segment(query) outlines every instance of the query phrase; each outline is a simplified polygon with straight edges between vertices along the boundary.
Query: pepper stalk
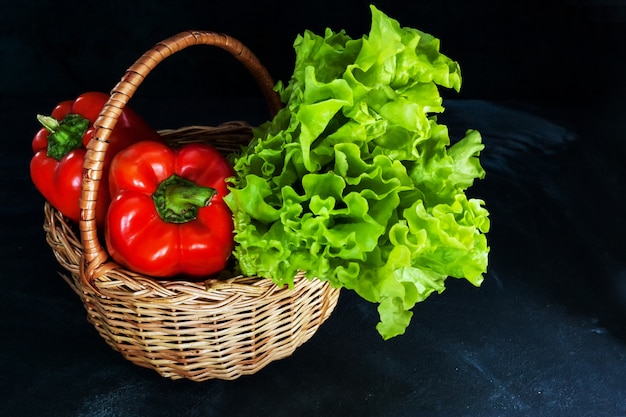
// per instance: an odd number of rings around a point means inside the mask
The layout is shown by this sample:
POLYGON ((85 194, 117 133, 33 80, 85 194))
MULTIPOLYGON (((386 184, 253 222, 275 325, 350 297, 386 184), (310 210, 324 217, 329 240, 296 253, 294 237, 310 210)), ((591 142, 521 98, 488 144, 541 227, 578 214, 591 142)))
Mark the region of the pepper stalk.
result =
POLYGON ((171 175, 170 177, 161 182, 152 196, 157 212, 163 221, 170 223, 180 224, 189 222, 196 219, 200 208, 207 207, 218 192, 213 188, 205 186, 200 186, 191 181, 176 175, 171 175))
POLYGON ((84 135, 89 127, 90 121, 78 114, 68 114, 63 120, 59 121, 52 117, 38 114, 36 119, 49 131, 48 142, 47 155, 59 161, 67 154, 73 150, 81 147, 84 135))

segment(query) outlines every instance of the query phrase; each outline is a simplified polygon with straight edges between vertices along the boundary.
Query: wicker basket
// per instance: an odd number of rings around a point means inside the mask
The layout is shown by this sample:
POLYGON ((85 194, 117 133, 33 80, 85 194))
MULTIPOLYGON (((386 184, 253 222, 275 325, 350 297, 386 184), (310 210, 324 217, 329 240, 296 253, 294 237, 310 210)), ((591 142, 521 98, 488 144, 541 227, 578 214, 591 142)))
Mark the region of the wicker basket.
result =
MULTIPOLYGON (((121 111, 148 73, 165 58, 189 46, 202 44, 216 46, 229 52, 249 69, 264 93, 273 115, 281 106, 273 90, 273 81, 253 54, 237 40, 225 35, 199 31, 182 32, 154 46, 130 67, 112 92, 95 125, 95 132, 86 156, 81 205, 83 220, 77 225, 69 222, 46 202, 44 227, 46 238, 60 264, 68 272, 63 276, 84 303, 88 319, 108 345, 135 364, 152 369, 167 378, 200 381, 215 379, 230 380, 256 372, 271 362, 291 355, 297 347, 308 341, 334 310, 340 291, 319 280, 296 276, 294 288, 278 287, 270 280, 253 277, 234 276, 197 282, 174 280, 157 280, 130 271, 111 261, 100 241, 95 222, 96 198, 108 139, 121 111)), ((215 127, 195 126, 160 132, 172 145, 199 141, 212 144, 226 154, 239 149, 251 139, 251 127, 244 122, 231 122, 215 127)))

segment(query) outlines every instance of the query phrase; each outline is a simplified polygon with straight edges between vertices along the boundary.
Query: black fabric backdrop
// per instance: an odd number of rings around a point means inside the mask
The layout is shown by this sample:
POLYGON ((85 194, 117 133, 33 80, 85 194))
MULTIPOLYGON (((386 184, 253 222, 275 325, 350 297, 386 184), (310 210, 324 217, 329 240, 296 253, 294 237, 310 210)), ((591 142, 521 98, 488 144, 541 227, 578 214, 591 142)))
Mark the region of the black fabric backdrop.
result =
MULTIPOLYGON (((442 50, 461 63, 465 82, 461 94, 446 94, 446 111, 441 118, 456 138, 469 127, 481 130, 486 146, 482 159, 488 176, 472 188, 472 193, 485 199, 492 216, 490 270, 481 289, 458 280, 448 280, 448 289, 415 307, 413 324, 405 335, 383 343, 375 331, 376 308, 344 290, 336 311, 315 336, 291 357, 274 363, 257 374, 232 381, 170 381, 127 362, 105 344, 87 322, 81 302, 56 273, 60 270, 43 238, 42 200, 29 180, 30 139, 38 127, 33 115, 49 111, 55 103, 90 89, 108 91, 139 55, 158 41, 188 28, 228 32, 250 46, 278 79, 288 78, 293 60, 291 42, 303 29, 344 28, 355 37, 367 32, 369 24, 368 2, 199 2, 131 1, 50 3, 3 1, 0 5, 4 19, 0 31, 0 113, 3 154, 0 179, 3 191, 0 311, 0 414, 8 416, 369 416, 626 416, 626 266, 622 239, 626 230, 624 70, 625 9, 622 1, 572 0, 518 3, 478 1, 399 2, 379 1, 376 6, 405 25, 420 28, 442 39, 442 50)), ((267 118, 254 84, 236 62, 218 51, 200 48, 172 57, 150 75, 131 103, 157 129, 241 119, 257 123, 267 118)))
MULTIPOLYGON (((307 28, 321 34, 327 26, 335 30, 344 29, 355 38, 369 31, 371 3, 406 26, 416 27, 441 38, 443 51, 461 63, 465 79, 462 96, 475 99, 509 99, 559 102, 563 96, 573 94, 581 101, 612 93, 625 85, 618 71, 624 55, 621 48, 625 35, 624 0, 533 0, 521 2, 502 2, 493 0, 381 1, 373 2, 358 0, 337 1, 321 0, 314 2, 296 0, 244 1, 217 2, 213 1, 119 0, 104 2, 69 0, 62 2, 1 0, 3 24, 0 28, 0 44, 3 54, 0 64, 0 93, 8 95, 50 95, 73 96, 88 89, 109 90, 132 61, 156 42, 183 30, 200 29, 227 33, 242 40, 258 55, 277 79, 285 79, 290 75, 293 64, 292 41, 307 28)), ((175 95, 204 97, 218 95, 249 95, 252 83, 246 84, 240 67, 222 54, 195 50, 173 58, 161 67, 142 88, 142 95, 159 97, 175 95), (216 78, 235 82, 213 82, 216 78)))

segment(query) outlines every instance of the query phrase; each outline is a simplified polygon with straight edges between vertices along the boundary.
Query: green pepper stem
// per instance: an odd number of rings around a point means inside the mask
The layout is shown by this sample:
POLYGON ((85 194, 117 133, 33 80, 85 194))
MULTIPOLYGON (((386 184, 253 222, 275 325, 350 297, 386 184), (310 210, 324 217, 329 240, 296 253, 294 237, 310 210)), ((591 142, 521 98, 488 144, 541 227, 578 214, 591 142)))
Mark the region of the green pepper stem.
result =
POLYGON ((89 126, 90 122, 83 117, 77 114, 68 114, 64 119, 59 122, 51 116, 37 115, 37 120, 49 131, 48 140, 48 144, 47 155, 57 160, 61 160, 69 152, 82 146, 83 137, 89 126))
POLYGON ((38 121, 48 130, 48 132, 52 133, 56 132, 59 128, 59 122, 54 118, 50 116, 47 116, 39 114, 36 116, 38 121))
POLYGON ((173 175, 161 182, 152 196, 157 211, 162 220, 168 223, 184 223, 196 220, 199 209, 208 206, 218 191, 210 187, 200 186, 191 181, 176 175, 173 175))

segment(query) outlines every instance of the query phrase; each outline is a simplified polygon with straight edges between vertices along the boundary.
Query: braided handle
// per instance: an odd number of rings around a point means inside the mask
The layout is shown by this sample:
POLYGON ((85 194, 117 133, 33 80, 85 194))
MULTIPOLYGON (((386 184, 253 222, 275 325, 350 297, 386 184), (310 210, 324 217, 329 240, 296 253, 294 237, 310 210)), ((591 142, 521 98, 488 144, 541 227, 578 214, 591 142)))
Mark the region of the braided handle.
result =
POLYGON ((230 53, 245 66, 254 77, 265 97, 272 116, 274 116, 282 106, 279 97, 273 90, 274 82, 266 69, 249 49, 239 41, 227 35, 204 31, 187 31, 178 34, 159 43, 145 53, 132 65, 111 92, 110 96, 94 125, 94 135, 88 145, 85 157, 81 199, 81 220, 79 224, 81 238, 87 270, 86 274, 88 280, 94 275, 94 271, 109 258, 107 253, 100 243, 97 232, 95 214, 97 196, 103 171, 104 156, 108 147, 110 136, 123 109, 148 74, 164 59, 190 46, 199 45, 209 45, 218 47, 230 53))

